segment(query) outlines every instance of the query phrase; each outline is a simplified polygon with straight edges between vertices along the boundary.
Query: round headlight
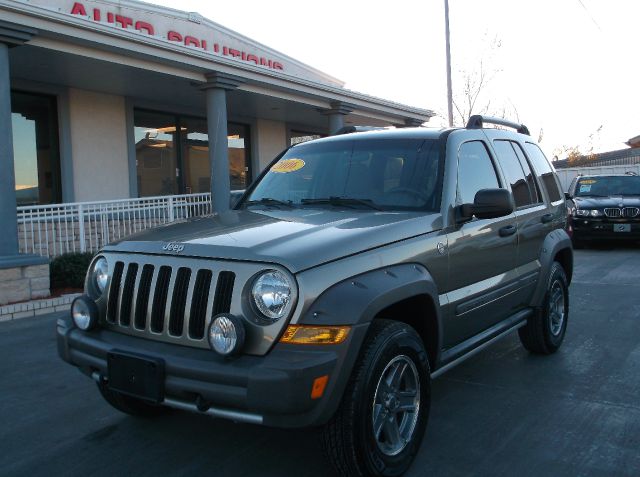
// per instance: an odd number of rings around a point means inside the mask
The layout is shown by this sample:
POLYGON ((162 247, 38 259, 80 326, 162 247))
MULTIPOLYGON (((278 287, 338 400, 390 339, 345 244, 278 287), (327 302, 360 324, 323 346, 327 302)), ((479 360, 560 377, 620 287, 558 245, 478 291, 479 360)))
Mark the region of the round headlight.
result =
POLYGON ((241 319, 233 315, 229 315, 225 314, 214 317, 209 328, 208 338, 211 348, 218 353, 224 356, 231 356, 238 353, 243 348, 245 333, 244 326, 241 319))
POLYGON ((101 295, 106 287, 109 276, 109 270, 107 261, 104 257, 100 257, 99 259, 95 261, 92 271, 93 282, 97 290, 101 295))
POLYGON ((78 296, 73 302, 71 306, 71 313, 74 324, 80 329, 84 331, 90 330, 97 324, 98 318, 98 310, 96 304, 90 299, 84 296, 78 296))
POLYGON ((284 274, 278 271, 272 270, 261 274, 254 282, 252 289, 253 300, 261 314, 273 323, 288 314, 292 304, 292 287, 290 282, 284 274))

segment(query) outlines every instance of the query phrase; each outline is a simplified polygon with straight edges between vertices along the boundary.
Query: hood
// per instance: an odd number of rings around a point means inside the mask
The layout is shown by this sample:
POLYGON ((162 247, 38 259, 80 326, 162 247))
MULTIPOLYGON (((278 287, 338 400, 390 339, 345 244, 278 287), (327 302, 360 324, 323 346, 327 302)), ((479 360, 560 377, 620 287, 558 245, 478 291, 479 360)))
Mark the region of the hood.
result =
POLYGON ((106 246, 105 251, 129 252, 151 254, 163 254, 233 260, 279 263, 294 273, 328 262, 387 244, 434 231, 442 227, 440 214, 429 214, 413 212, 375 212, 355 210, 331 210, 307 208, 287 210, 239 210, 177 222, 145 231, 106 246))
POLYGON ((640 196, 619 196, 597 197, 591 197, 587 196, 585 197, 575 197, 574 201, 578 208, 590 209, 605 208, 640 207, 640 196))

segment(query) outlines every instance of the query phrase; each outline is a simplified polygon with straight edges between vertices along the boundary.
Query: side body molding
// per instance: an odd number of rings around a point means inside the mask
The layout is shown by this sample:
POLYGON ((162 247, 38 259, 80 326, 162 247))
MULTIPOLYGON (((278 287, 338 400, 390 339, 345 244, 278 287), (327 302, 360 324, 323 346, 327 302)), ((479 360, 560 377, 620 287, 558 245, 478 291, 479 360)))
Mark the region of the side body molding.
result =
POLYGON ((538 283, 531 301, 531 306, 536 307, 542 306, 550 272, 551 267, 555 257, 560 252, 566 253, 567 259, 567 264, 569 268, 567 275, 569 283, 571 282, 573 266, 573 250, 571 240, 565 230, 557 229, 548 234, 544 241, 540 250, 540 258, 541 268, 538 283))

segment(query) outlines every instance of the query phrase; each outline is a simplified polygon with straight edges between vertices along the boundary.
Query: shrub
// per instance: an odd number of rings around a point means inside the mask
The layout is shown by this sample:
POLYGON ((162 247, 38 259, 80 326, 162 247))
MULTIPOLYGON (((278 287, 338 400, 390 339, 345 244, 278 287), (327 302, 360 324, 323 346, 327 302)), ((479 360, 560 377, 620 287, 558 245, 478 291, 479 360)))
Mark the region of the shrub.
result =
POLYGON ((93 253, 68 253, 57 257, 52 260, 50 264, 50 280, 52 289, 69 288, 83 288, 85 277, 91 261, 93 257, 93 253))

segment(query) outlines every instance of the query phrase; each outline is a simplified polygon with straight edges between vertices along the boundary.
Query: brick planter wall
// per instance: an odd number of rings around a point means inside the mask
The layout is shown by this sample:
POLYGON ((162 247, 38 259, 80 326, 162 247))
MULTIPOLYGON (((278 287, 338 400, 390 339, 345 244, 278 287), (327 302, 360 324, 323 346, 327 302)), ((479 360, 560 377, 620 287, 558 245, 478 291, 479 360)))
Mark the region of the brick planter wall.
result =
POLYGON ((49 264, 42 264, 40 265, 30 265, 4 269, 0 269, 0 305, 49 297, 50 293, 49 268, 49 264))

